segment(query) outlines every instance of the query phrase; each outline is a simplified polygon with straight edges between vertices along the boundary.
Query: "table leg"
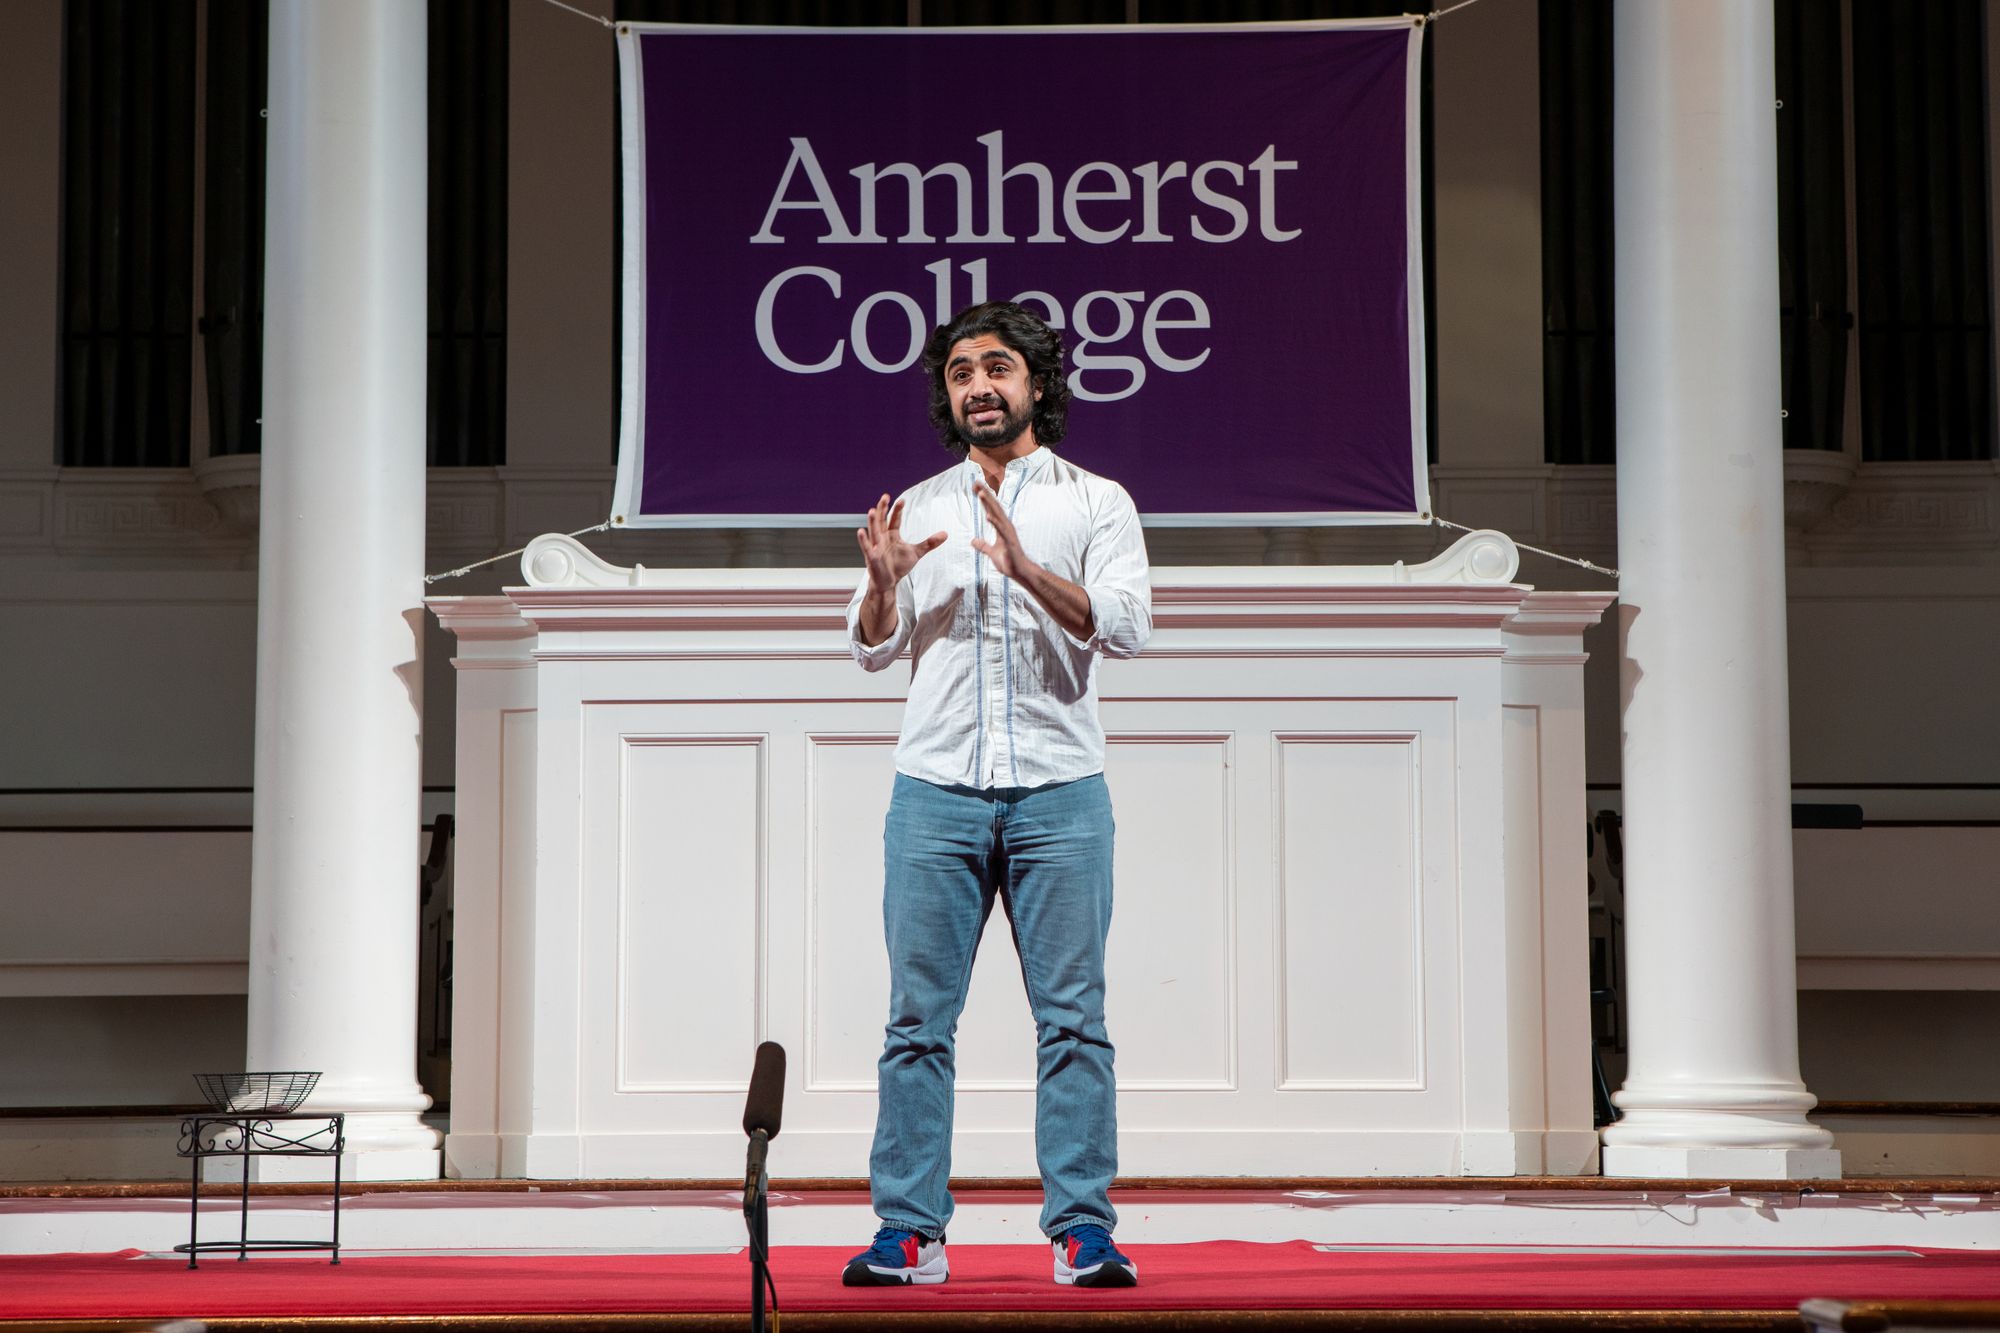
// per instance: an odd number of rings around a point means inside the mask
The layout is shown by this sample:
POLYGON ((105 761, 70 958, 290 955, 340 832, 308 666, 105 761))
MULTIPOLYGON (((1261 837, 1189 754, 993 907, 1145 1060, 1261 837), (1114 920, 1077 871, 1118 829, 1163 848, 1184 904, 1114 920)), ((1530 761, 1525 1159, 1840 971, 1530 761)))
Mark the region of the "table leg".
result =
POLYGON ((248 1242, 247 1238, 250 1186, 249 1175, 251 1121, 240 1121, 236 1123, 242 1135, 241 1146, 242 1177, 240 1211, 239 1252, 239 1262, 248 1261, 248 1242))
POLYGON ((342 1155, 344 1151, 344 1114, 337 1114, 333 1117, 334 1149, 332 1243, 332 1256, 330 1263, 337 1266, 340 1262, 339 1249, 339 1233, 342 1155))
POLYGON ((191 1156, 191 1189, 189 1259, 188 1268, 193 1269, 197 1267, 198 1251, 198 1212, 202 1172, 199 1150, 200 1122, 197 1118, 193 1123, 194 1127, 191 1144, 196 1150, 191 1156))

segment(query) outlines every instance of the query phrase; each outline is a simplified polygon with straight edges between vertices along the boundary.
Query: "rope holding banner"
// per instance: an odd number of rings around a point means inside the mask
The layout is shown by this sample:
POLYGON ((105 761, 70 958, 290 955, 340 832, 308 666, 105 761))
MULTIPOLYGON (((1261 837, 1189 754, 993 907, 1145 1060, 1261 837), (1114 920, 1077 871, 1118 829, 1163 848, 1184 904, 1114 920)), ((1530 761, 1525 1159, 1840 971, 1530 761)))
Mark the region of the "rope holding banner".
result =
MULTIPOLYGON (((1605 575, 1615 580, 1621 577, 1619 569, 1602 566, 1584 559, 1568 556, 1524 543, 1510 538, 1519 548, 1605 575)), ((1446 520, 1434 514, 1430 516, 1430 524, 1469 533, 1479 530, 1446 520)))
MULTIPOLYGON (((424 576, 425 586, 444 580, 462 576, 474 570, 525 553, 525 546, 455 569, 424 576)), ((575 537, 608 530, 612 527, 612 520, 563 535, 575 537)))
POLYGON ((612 20, 601 15, 594 14, 565 3, 561 0, 545 0, 556 7, 594 21, 609 29, 615 29, 615 25, 612 20))
MULTIPOLYGON (((1453 12, 1478 2, 1478 0, 1461 0, 1457 3, 1437 10, 1431 11, 1424 16, 1425 22, 1433 22, 1443 15, 1453 12)), ((552 4, 556 0, 551 0, 552 4)))

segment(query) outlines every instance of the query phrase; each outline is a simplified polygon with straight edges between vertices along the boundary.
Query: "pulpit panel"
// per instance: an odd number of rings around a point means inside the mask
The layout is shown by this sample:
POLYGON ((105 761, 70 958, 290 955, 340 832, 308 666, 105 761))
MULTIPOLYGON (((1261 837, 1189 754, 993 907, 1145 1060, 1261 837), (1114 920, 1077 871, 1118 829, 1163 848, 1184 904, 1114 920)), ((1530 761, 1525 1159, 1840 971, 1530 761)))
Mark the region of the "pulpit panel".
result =
MULTIPOLYGON (((1107 1026, 1114 1045, 1119 1088, 1126 1092, 1228 1091, 1236 1086, 1240 1021, 1235 960, 1238 901, 1234 843, 1236 827, 1233 737, 1228 731, 1148 731, 1120 728, 1108 733, 1106 772, 1117 824, 1114 914, 1107 959, 1107 1026)), ((1115 722, 1121 710, 1106 710, 1115 722)))
POLYGON ((590 1037, 582 1052, 585 1086, 616 1095, 730 1092, 746 1086, 745 1053, 759 1040, 768 956, 763 937, 769 886, 764 846, 768 737, 758 733, 714 733, 688 727, 687 708, 669 704, 586 704, 582 711, 584 859, 581 997, 590 1037))
POLYGON ((1409 731, 1287 732, 1273 736, 1277 790, 1278 954, 1282 962, 1280 1087, 1289 1090, 1421 1090, 1426 1086, 1424 905, 1421 830, 1422 737, 1409 731))

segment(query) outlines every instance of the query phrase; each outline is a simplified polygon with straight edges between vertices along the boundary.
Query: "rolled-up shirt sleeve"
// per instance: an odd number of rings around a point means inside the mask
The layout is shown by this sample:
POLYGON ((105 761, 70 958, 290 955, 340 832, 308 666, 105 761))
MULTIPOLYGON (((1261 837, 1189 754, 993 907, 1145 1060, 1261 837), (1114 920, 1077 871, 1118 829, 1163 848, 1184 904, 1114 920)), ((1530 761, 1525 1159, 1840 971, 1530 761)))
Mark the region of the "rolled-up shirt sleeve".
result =
POLYGON ((1063 631, 1065 637, 1078 648, 1095 650, 1110 658, 1134 658, 1149 640, 1152 626, 1149 562, 1135 505, 1122 487, 1111 482, 1094 518, 1091 537, 1084 556, 1082 586, 1092 606, 1093 632, 1087 641, 1063 631))
POLYGON ((897 622, 888 637, 878 645, 870 646, 862 643, 859 622, 861 607, 869 586, 866 572, 846 609, 847 642, 852 656, 863 668, 872 672, 884 669, 897 659, 908 644, 914 619, 914 598, 909 579, 903 579, 897 586, 897 622))

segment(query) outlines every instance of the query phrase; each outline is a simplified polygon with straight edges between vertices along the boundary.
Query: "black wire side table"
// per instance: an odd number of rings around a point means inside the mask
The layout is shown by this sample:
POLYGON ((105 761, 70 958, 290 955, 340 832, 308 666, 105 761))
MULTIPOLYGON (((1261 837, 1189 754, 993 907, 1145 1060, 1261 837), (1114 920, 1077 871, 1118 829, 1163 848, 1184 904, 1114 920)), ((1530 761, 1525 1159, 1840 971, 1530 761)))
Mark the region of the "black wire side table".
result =
POLYGON ((188 1253, 190 1270, 197 1267, 200 1253, 235 1251, 240 1262, 254 1252, 331 1251, 330 1264, 339 1264, 339 1220, 342 1154, 344 1150, 344 1112, 271 1114, 201 1113, 182 1120, 177 1153, 191 1160, 190 1240, 174 1250, 188 1253), (250 1162, 252 1156, 332 1157, 333 1161, 332 1227, 330 1240, 251 1239, 248 1235, 250 1162), (239 1157, 243 1174, 237 1240, 198 1240, 200 1193, 205 1159, 239 1157))

